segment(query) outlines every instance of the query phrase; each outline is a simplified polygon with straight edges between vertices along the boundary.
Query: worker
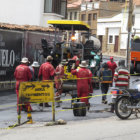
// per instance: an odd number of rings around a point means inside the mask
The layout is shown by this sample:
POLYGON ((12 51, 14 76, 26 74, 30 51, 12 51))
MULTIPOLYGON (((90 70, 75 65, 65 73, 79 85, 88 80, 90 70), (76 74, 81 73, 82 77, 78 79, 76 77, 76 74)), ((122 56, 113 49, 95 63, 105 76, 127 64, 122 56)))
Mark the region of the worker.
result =
MULTIPOLYGON (((87 69, 89 73, 89 78, 90 82, 89 87, 89 95, 87 96, 92 96, 93 90, 93 83, 94 83, 93 79, 93 75, 90 69, 87 69)), ((90 108, 90 103, 88 101, 88 111, 90 108)), ((87 98, 90 99, 92 97, 87 98)))
POLYGON ((124 89, 129 88, 129 85, 130 73, 126 67, 125 66, 125 60, 120 60, 118 64, 119 64, 119 66, 116 70, 114 75, 115 87, 116 87, 120 89, 124 89))
POLYGON ((78 67, 80 63, 80 59, 78 58, 80 58, 80 54, 78 53, 74 55, 72 59, 73 60, 75 60, 76 67, 78 67))
POLYGON ((108 68, 111 69, 112 73, 112 82, 111 86, 113 83, 113 79, 115 71, 115 70, 117 67, 116 61, 115 63, 112 56, 111 58, 110 56, 110 61, 107 62, 108 68))
POLYGON ((29 68, 31 72, 32 76, 32 79, 30 80, 35 81, 37 81, 38 77, 39 66, 40 66, 37 61, 35 61, 32 63, 33 64, 29 66, 29 68))
POLYGON ((102 96, 102 103, 107 104, 106 94, 107 94, 109 88, 109 84, 112 83, 112 72, 110 68, 109 70, 107 63, 103 63, 102 66, 102 68, 100 68, 98 75, 101 82, 101 90, 103 95, 102 96))
MULTIPOLYGON (((75 69, 75 65, 72 66, 71 74, 72 73, 74 75, 76 75, 78 79, 77 80, 77 87, 78 95, 79 99, 81 97, 88 97, 89 93, 90 77, 90 76, 89 72, 87 68, 88 66, 86 62, 87 61, 82 61, 80 65, 79 66, 80 68, 79 69, 75 69)), ((88 98, 81 98, 80 100, 81 102, 85 102, 88 107, 89 105, 88 98)))
POLYGON ((90 69, 87 69, 89 73, 89 78, 90 76, 89 81, 90 79, 89 89, 89 93, 91 93, 92 95, 93 91, 93 81, 94 83, 93 79, 93 75, 90 69))
POLYGON ((60 107, 60 97, 62 93, 63 78, 65 78, 64 75, 65 77, 64 70, 64 65, 68 64, 67 63, 66 60, 62 60, 60 64, 56 67, 55 74, 56 74, 55 79, 55 86, 57 90, 56 95, 57 106, 55 107, 60 107))
MULTIPOLYGON (((125 65, 125 60, 120 60, 118 64, 119 65, 117 69, 115 70, 114 79, 115 83, 115 87, 119 89, 125 89, 129 88, 130 73, 126 66, 125 65)), ((114 112, 114 108, 116 101, 116 100, 114 97, 112 100, 111 110, 109 111, 113 113, 114 112)))
MULTIPOLYGON (((55 72, 55 70, 52 64, 51 63, 53 59, 53 57, 51 56, 47 56, 47 62, 43 63, 40 67, 38 76, 39 80, 44 80, 42 81, 47 80, 52 80, 54 76, 55 72)), ((52 107, 47 103, 45 103, 45 107, 52 107)), ((40 106, 43 106, 43 103, 40 103, 40 106)))
MULTIPOLYGON (((21 63, 20 65, 16 67, 14 74, 14 76, 16 80, 16 87, 17 101, 17 112, 19 109, 19 105, 18 107, 19 101, 19 88, 20 82, 26 82, 31 80, 32 76, 32 75, 28 66, 29 60, 28 62, 28 58, 24 57, 23 59, 22 57, 21 63)), ((29 106, 31 111, 32 111, 32 109, 29 103, 23 103, 26 104, 22 106, 21 109, 22 110, 27 112, 29 106)))

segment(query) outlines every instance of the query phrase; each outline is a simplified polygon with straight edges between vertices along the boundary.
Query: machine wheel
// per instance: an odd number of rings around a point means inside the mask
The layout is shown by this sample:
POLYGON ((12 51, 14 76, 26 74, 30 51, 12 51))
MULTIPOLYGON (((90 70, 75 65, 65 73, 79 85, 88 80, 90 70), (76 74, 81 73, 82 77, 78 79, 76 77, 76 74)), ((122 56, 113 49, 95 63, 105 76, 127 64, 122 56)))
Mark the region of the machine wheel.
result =
POLYGON ((130 74, 134 74, 134 65, 135 64, 131 63, 130 68, 130 74))
POLYGON ((136 67, 136 72, 139 73, 140 73, 140 63, 138 63, 136 67))
POLYGON ((131 103, 128 97, 123 97, 119 98, 116 102, 115 107, 115 112, 117 116, 121 119, 125 119, 129 118, 132 113, 132 109, 128 109, 127 106, 131 106, 131 103))

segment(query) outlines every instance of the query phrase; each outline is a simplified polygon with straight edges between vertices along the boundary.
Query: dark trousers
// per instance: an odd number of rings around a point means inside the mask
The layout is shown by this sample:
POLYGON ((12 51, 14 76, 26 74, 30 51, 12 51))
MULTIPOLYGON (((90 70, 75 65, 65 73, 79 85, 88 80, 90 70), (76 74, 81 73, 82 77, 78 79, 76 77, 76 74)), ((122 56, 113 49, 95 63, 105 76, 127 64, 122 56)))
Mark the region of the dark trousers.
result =
MULTIPOLYGON (((109 87, 109 83, 101 83, 101 88, 102 94, 107 94, 109 87)), ((106 95, 102 95, 102 100, 106 100, 106 95)))

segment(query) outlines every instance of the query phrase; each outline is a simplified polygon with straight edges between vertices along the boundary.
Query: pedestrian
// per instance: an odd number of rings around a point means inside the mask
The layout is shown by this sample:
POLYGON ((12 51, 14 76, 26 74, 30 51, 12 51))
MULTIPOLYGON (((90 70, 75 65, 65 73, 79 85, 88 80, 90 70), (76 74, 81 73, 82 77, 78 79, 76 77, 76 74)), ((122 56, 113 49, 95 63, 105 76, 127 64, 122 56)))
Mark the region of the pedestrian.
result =
MULTIPOLYGON (((48 80, 53 80, 55 72, 55 70, 52 64, 51 63, 53 59, 53 57, 51 56, 47 56, 47 62, 43 63, 40 67, 38 76, 39 80, 43 80, 41 81, 48 80)), ((47 103, 45 103, 45 107, 52 107, 47 103)), ((43 106, 43 103, 41 103, 40 106, 43 106)))
POLYGON ((29 66, 29 68, 31 72, 32 76, 32 80, 31 78, 32 81, 37 81, 38 79, 38 73, 40 65, 39 64, 37 61, 35 61, 32 63, 33 64, 29 66))
POLYGON ((60 107, 60 97, 62 93, 62 91, 63 79, 65 75, 64 72, 64 65, 68 64, 67 63, 66 60, 62 60, 60 64, 56 67, 55 74, 56 74, 55 79, 55 85, 57 92, 56 91, 56 96, 57 106, 55 107, 60 107))
POLYGON ((129 87, 130 72, 129 71, 127 67, 125 67, 125 60, 120 60, 118 64, 119 64, 119 66, 116 70, 114 75, 115 87, 122 89, 125 89, 129 87))
POLYGON ((102 66, 102 68, 100 68, 98 75, 101 82, 101 86, 102 96, 102 103, 107 104, 106 94, 107 94, 109 88, 109 84, 112 83, 112 72, 108 67, 107 63, 103 63, 102 66))
POLYGON ((115 71, 115 70, 117 67, 116 61, 115 63, 112 56, 111 58, 110 56, 110 61, 107 62, 108 67, 111 69, 112 73, 112 82, 113 84, 113 79, 115 71))
MULTIPOLYGON (((125 60, 120 60, 118 64, 120 66, 115 70, 114 79, 115 83, 115 87, 119 89, 125 89, 129 88, 129 84, 130 74, 129 70, 128 70, 126 66, 125 68, 125 60)), ((114 105, 116 101, 117 100, 113 98, 112 100, 111 111, 113 114, 114 110, 114 105)))
POLYGON ((71 72, 73 75, 76 75, 78 79, 77 80, 77 86, 78 98, 81 98, 80 100, 81 102, 85 102, 88 107, 89 105, 88 99, 87 96, 88 98, 89 94, 89 90, 90 92, 89 88, 90 88, 89 86, 91 81, 90 80, 91 77, 90 76, 89 72, 87 68, 88 66, 86 62, 87 61, 82 61, 80 65, 78 66, 81 68, 75 69, 73 64, 71 72), (84 98, 81 97, 85 97, 87 98, 84 98))
MULTIPOLYGON (((31 80, 32 76, 32 75, 28 66, 29 60, 28 62, 28 58, 24 57, 23 59, 22 57, 21 63, 20 65, 16 67, 14 74, 15 80, 16 78, 16 87, 17 101, 17 112, 19 108, 18 103, 19 105, 19 86, 21 82, 26 82, 31 80)), ((29 103, 25 103, 24 102, 25 106, 23 105, 21 108, 21 110, 23 110, 27 112, 29 106, 31 111, 32 111, 32 109, 29 103)))

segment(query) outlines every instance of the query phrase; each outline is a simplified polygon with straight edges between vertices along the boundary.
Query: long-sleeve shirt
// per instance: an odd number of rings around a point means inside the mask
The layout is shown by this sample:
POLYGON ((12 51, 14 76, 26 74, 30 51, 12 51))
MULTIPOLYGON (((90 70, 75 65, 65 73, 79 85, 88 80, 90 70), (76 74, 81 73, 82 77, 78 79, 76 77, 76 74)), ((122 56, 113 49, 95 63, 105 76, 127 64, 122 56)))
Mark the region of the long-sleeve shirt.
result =
POLYGON ((121 67, 119 68, 115 71, 114 77, 115 85, 117 87, 128 87, 129 83, 130 76, 129 73, 128 69, 124 67, 121 67))
POLYGON ((51 63, 47 62, 45 63, 43 63, 40 67, 38 77, 40 78, 42 75, 42 80, 50 80, 50 77, 54 76, 55 72, 55 70, 51 63))

